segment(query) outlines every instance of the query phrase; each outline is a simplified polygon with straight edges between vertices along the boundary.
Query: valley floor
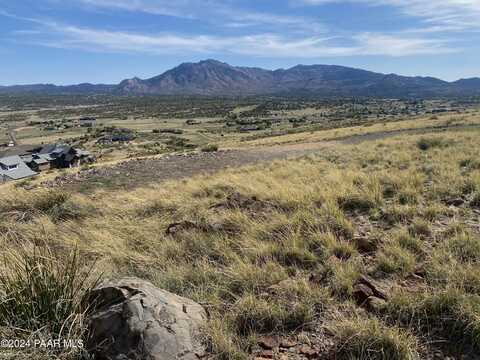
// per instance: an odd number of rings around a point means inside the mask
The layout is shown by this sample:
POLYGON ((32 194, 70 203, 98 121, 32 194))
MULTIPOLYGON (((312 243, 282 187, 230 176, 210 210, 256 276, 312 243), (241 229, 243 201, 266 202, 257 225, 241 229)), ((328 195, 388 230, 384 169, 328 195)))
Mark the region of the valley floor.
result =
POLYGON ((284 143, 276 145, 266 145, 253 147, 233 148, 222 151, 179 154, 174 154, 121 161, 113 166, 104 165, 60 176, 53 179, 41 182, 41 187, 61 187, 70 191, 91 191, 95 189, 132 189, 171 180, 183 179, 204 174, 211 174, 229 168, 237 168, 242 166, 300 157, 310 155, 314 155, 326 147, 346 145, 357 145, 365 142, 386 139, 396 136, 403 135, 433 134, 448 131, 462 131, 470 129, 474 130, 480 128, 480 124, 471 123, 446 126, 442 124, 435 126, 428 126, 421 128, 409 128, 385 131, 374 131, 360 134, 348 135, 312 142, 306 142, 296 141, 292 143, 284 143))

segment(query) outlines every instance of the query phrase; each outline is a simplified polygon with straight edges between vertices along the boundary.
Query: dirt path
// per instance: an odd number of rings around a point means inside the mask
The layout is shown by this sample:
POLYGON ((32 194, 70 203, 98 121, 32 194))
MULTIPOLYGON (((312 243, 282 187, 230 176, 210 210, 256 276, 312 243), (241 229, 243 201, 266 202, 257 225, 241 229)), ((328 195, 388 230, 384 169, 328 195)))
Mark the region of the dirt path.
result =
POLYGON ((95 168, 81 171, 75 174, 60 176, 53 180, 42 183, 48 187, 61 187, 71 190, 85 192, 100 188, 111 189, 130 189, 142 186, 146 186, 170 180, 188 178, 196 175, 214 173, 227 168, 234 168, 258 163, 291 158, 296 158, 315 153, 326 147, 338 144, 356 145, 366 141, 373 141, 387 138, 402 134, 422 134, 440 132, 448 130, 461 130, 467 128, 479 128, 479 125, 458 126, 416 129, 408 129, 357 135, 350 136, 333 140, 310 143, 300 143, 254 148, 228 150, 209 153, 195 153, 183 155, 167 155, 160 158, 140 159, 129 160, 112 166, 95 168))

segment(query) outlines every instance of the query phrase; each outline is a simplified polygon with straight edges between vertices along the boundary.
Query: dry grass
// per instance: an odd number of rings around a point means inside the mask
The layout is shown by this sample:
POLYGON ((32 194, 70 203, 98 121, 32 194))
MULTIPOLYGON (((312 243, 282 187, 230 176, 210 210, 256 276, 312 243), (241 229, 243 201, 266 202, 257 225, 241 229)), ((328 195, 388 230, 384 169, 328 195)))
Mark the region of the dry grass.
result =
POLYGON ((309 332, 326 324, 334 331, 335 349, 342 359, 415 359, 441 342, 448 354, 459 355, 478 348, 479 341, 480 257, 475 199, 480 190, 480 170, 464 159, 479 159, 478 130, 430 135, 444 145, 421 150, 417 145, 422 136, 405 136, 354 146, 339 146, 300 160, 281 161, 265 166, 250 167, 129 192, 98 192, 94 194, 61 196, 54 193, 11 190, 1 205, 1 248, 5 252, 20 243, 35 243, 39 234, 59 249, 78 248, 84 259, 97 262, 97 268, 109 275, 133 275, 148 279, 158 286, 195 300, 207 306, 212 316, 206 330, 213 354, 222 359, 245 359, 257 334, 309 332), (352 302, 353 285, 361 274, 368 274, 387 283, 393 290, 385 312, 368 314, 352 302), (374 251, 366 253, 358 247, 356 240, 360 234, 376 245, 374 251), (188 221, 189 225, 173 234, 165 233, 169 223, 188 221), (456 207, 447 206, 448 201, 458 197, 463 198, 463 205, 456 207), (434 327, 449 318, 447 331, 435 331, 434 327), (453 344, 461 332, 468 334, 462 342, 453 344), (232 194, 247 200, 231 204, 232 194))

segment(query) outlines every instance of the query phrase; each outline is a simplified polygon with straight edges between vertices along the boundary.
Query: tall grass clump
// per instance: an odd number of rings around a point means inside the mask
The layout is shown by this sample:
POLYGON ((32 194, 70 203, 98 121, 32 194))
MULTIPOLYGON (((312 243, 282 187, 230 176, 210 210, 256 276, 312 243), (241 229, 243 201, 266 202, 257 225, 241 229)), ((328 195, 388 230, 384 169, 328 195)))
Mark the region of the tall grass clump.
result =
POLYGON ((78 250, 74 250, 64 258, 60 258, 54 254, 51 248, 46 244, 42 246, 36 246, 32 249, 22 248, 15 251, 11 251, 4 255, 2 267, 0 274, 0 326, 4 328, 19 331, 21 335, 31 336, 35 334, 49 338, 77 338, 83 334, 84 328, 83 322, 89 306, 83 304, 84 295, 96 285, 97 281, 92 278, 92 272, 83 270, 78 250))
POLYGON ((415 337, 403 330, 398 328, 386 326, 376 319, 370 319, 353 318, 338 321, 333 327, 337 345, 336 352, 336 358, 343 360, 409 360, 420 359, 416 349, 417 345, 415 337))
POLYGON ((439 338, 448 340, 447 344, 451 351, 462 353, 473 349, 477 354, 480 350, 480 320, 478 315, 480 312, 480 296, 474 295, 466 294, 456 289, 449 289, 449 290, 433 293, 428 292, 416 295, 406 294, 396 294, 388 304, 388 311, 393 318, 406 327, 414 327, 419 333, 428 334, 432 334, 439 338))
POLYGON ((443 147, 448 146, 448 142, 444 139, 442 138, 432 137, 428 138, 422 137, 424 138, 419 139, 417 143, 417 146, 420 150, 425 151, 430 149, 433 148, 443 147))

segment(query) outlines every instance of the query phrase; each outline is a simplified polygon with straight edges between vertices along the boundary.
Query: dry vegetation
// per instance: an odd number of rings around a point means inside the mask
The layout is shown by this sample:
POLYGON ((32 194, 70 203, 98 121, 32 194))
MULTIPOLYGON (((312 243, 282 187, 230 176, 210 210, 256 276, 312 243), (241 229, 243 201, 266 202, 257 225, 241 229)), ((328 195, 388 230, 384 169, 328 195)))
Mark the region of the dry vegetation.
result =
MULTIPOLYGON (((220 359, 245 359, 262 334, 297 334, 322 343, 322 337, 310 337, 319 333, 333 341, 321 351, 335 352, 338 359, 410 359, 427 358, 437 352, 456 357, 480 352, 480 243, 479 239, 480 179, 479 130, 471 129, 430 135, 399 136, 386 140, 327 148, 320 154, 299 160, 279 161, 269 165, 230 170, 214 175, 160 185, 127 193, 102 191, 90 195, 4 189, 0 206, 1 250, 10 257, 19 248, 49 247, 48 256, 68 264, 73 250, 78 248, 82 262, 75 261, 75 275, 83 279, 93 267, 93 276, 102 273, 106 276, 133 275, 150 280, 157 286, 198 301, 208 309, 211 317, 204 333, 214 357, 220 359), (361 275, 368 275, 388 290, 388 300, 372 308, 355 301, 353 289, 361 275)), ((38 328, 56 334, 62 330, 51 325, 65 322, 65 318, 43 318, 35 311, 35 324, 12 324, 5 315, 13 310, 0 305, 1 332, 25 337, 38 335, 38 328)), ((83 309, 75 305, 81 294, 74 293, 70 311, 81 318, 83 309)), ((69 359, 79 354, 55 354, 69 359)), ((4 298, 9 288, 0 283, 4 298)), ((8 277, 9 269, 3 269, 2 278, 8 277)))

